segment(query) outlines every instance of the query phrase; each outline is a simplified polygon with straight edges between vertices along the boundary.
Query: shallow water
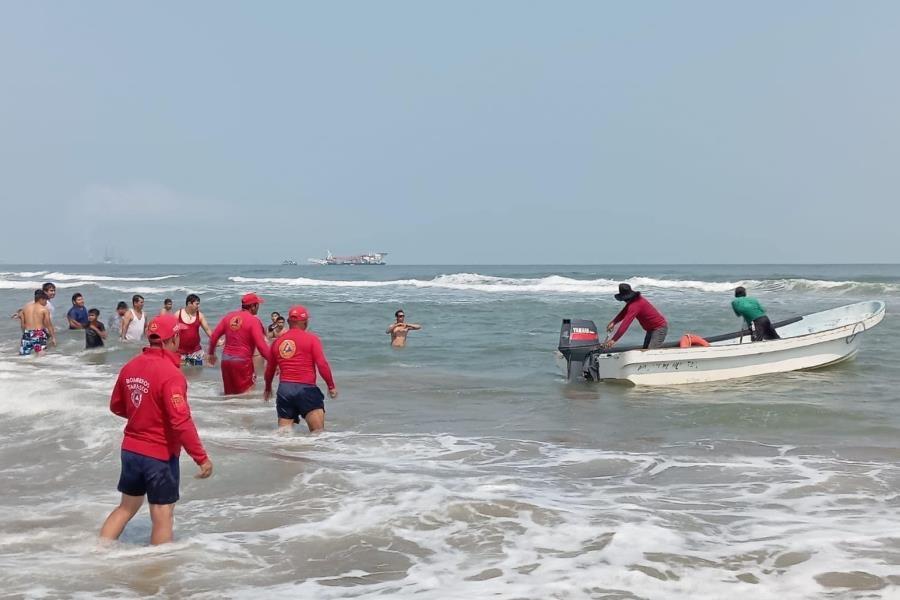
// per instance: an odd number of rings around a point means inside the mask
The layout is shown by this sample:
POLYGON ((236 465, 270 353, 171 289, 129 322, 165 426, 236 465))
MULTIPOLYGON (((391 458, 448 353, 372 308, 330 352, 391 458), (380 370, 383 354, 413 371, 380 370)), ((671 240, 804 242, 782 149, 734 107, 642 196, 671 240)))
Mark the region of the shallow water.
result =
POLYGON ((190 459, 182 460, 182 499, 176 511, 176 544, 149 548, 149 515, 143 510, 112 549, 97 546, 96 530, 115 503, 122 421, 106 410, 117 368, 138 349, 113 343, 102 352, 83 351, 83 334, 62 332, 60 349, 39 359, 16 357, 17 326, 11 319, 0 325, 0 482, 0 578, 4 595, 15 597, 192 596, 204 598, 398 598, 900 598, 900 411, 896 369, 900 329, 890 313, 900 293, 900 266, 614 267, 345 267, 3 266, 0 272, 0 308, 11 314, 44 279, 58 282, 57 323, 72 292, 81 291, 106 321, 116 301, 140 291, 154 310, 169 295, 180 305, 186 293, 197 292, 212 323, 251 289, 266 297, 265 313, 300 301, 310 309, 341 389, 341 398, 328 404, 328 433, 276 435, 274 408, 255 395, 223 400, 216 368, 189 372, 191 406, 217 473, 208 481, 195 480, 190 459), (889 317, 866 336, 857 360, 828 369, 712 384, 650 389, 565 382, 554 358, 561 317, 584 317, 604 324, 620 306, 610 296, 619 280, 630 280, 668 316, 671 336, 688 330, 711 334, 735 329, 730 290, 740 282, 753 289, 775 320, 867 299, 885 299, 889 317), (390 349, 384 330, 401 305, 411 321, 425 325, 401 351, 390 349))

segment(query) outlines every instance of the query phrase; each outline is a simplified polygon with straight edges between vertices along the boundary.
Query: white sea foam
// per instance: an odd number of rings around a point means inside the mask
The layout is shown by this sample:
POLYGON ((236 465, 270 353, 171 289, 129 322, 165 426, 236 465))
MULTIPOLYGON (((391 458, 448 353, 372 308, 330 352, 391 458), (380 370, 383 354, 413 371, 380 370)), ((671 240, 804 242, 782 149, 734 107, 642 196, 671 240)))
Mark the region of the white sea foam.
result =
MULTIPOLYGON (((126 279, 120 280, 116 279, 102 280, 80 280, 72 280, 58 281, 54 283, 58 289, 79 289, 89 287, 96 287, 107 290, 125 293, 134 293, 147 295, 160 294, 177 291, 187 291, 188 288, 180 286, 116 285, 119 281, 132 281, 126 279)), ((43 281, 35 280, 11 280, 0 277, 0 289, 17 290, 33 290, 41 288, 43 281)), ((133 281, 140 282, 145 280, 135 279, 133 281)), ((193 287, 190 291, 197 292, 193 287)))
MULTIPOLYGON (((606 295, 616 292, 620 281, 606 278, 590 279, 577 279, 556 275, 539 278, 513 278, 497 277, 472 273, 443 274, 429 280, 407 279, 381 281, 359 280, 328 280, 305 278, 258 278, 235 276, 229 278, 232 282, 268 285, 275 287, 380 288, 396 287, 401 288, 439 289, 493 293, 519 293, 538 294, 545 293, 606 295)), ((639 290, 660 290, 674 292, 695 292, 726 293, 741 285, 749 288, 770 291, 840 291, 899 292, 900 285, 870 282, 817 280, 799 278, 763 280, 707 281, 632 277, 624 280, 639 290)))
MULTIPOLYGON (((128 277, 121 277, 100 275, 88 274, 72 274, 56 272, 43 272, 44 279, 51 281, 134 281, 158 281, 182 277, 180 275, 170 274, 158 276, 128 277)), ((22 273, 21 276, 33 276, 22 273)))

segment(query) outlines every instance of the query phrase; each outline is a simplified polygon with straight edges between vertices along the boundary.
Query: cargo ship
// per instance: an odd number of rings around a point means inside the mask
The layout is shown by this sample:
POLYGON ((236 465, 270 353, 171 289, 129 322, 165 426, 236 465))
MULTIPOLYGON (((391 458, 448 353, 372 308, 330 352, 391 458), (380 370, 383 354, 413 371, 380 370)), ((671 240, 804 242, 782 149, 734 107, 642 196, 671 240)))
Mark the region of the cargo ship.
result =
POLYGON ((311 263, 321 265, 385 265, 384 257, 389 253, 385 252, 371 252, 364 254, 349 256, 335 256, 329 251, 324 259, 311 258, 307 260, 311 263))

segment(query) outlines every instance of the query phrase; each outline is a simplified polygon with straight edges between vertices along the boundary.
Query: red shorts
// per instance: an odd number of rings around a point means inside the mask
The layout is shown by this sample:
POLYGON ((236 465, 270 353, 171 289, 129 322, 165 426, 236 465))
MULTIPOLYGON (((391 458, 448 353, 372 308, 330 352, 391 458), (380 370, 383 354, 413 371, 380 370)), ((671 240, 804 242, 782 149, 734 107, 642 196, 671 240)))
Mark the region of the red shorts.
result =
POLYGON ((256 379, 256 375, 252 359, 228 359, 221 361, 221 369, 225 395, 241 394, 245 392, 255 385, 256 379))

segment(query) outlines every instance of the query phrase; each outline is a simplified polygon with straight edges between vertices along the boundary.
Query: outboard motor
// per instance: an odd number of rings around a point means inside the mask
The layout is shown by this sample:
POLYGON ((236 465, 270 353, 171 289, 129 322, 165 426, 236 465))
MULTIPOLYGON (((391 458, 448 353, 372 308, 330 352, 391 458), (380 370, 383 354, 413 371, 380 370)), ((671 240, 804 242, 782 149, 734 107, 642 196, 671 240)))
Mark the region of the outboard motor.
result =
POLYGON ((579 376, 591 379, 589 367, 587 360, 591 353, 600 350, 600 341, 597 328, 593 321, 576 319, 563 319, 562 324, 558 349, 567 360, 567 379, 579 376))

